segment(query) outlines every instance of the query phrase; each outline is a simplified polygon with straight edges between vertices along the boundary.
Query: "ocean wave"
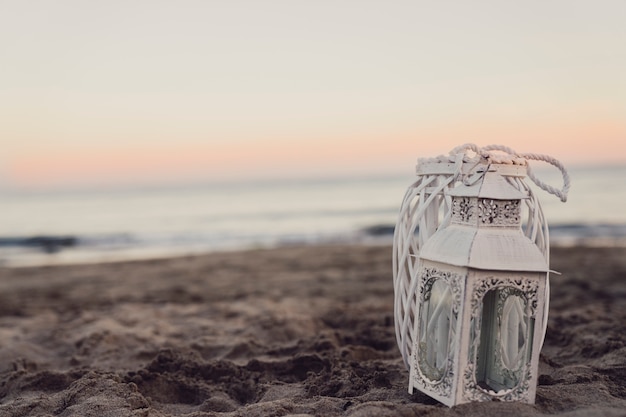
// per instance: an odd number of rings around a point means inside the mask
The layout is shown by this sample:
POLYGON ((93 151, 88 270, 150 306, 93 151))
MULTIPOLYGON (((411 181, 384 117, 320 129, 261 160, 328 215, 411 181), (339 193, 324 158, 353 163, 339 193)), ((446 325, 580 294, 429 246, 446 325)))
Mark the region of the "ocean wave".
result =
MULTIPOLYGON (((609 246, 618 245, 622 245, 626 243, 626 224, 611 224, 607 223, 595 224, 568 223, 549 225, 551 245, 572 245, 576 244, 580 245, 591 244, 595 245, 602 244, 609 246)), ((361 233, 367 237, 378 238, 387 236, 391 238, 394 234, 395 226, 391 224, 376 224, 361 229, 361 233)))

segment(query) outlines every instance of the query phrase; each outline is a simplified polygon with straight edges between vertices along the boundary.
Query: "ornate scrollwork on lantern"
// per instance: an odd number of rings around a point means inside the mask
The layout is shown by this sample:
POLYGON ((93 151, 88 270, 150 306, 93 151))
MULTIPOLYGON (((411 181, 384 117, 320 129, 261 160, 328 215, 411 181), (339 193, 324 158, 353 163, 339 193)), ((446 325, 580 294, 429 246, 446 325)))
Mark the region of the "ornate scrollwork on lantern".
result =
POLYGON ((469 401, 484 401, 496 398, 507 401, 519 401, 527 399, 529 386, 532 375, 528 359, 531 353, 538 294, 538 284, 536 280, 521 278, 510 279, 490 276, 477 281, 471 297, 470 341, 468 356, 469 361, 463 374, 463 396, 469 401), (486 351, 494 352, 494 355, 485 355, 486 351))
POLYGON ((463 223, 467 224, 471 223, 475 223, 476 215, 476 204, 473 203, 471 198, 463 197, 457 197, 452 199, 452 216, 451 221, 457 223, 463 223))
POLYGON ((477 215, 482 225, 503 226, 518 226, 520 219, 520 200, 505 200, 483 199, 477 199, 477 215))
POLYGON ((433 391, 445 396, 450 396, 456 363, 455 350, 458 328, 458 314, 463 294, 462 281, 464 277, 456 273, 426 267, 422 269, 418 290, 421 308, 419 312, 418 325, 419 349, 414 350, 413 362, 418 365, 414 374, 414 383, 423 386, 427 383, 433 391))
POLYGON ((452 223, 474 225, 479 224, 483 226, 493 226, 516 227, 520 224, 521 206, 519 200, 499 200, 482 198, 462 197, 456 197, 452 198, 451 218, 452 223))

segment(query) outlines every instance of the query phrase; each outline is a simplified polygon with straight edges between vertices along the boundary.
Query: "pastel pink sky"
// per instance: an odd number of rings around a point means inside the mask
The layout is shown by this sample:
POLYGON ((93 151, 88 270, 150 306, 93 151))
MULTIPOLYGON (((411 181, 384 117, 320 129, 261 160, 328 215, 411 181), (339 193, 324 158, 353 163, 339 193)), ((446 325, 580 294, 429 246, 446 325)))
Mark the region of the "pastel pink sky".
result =
POLYGON ((322 176, 412 174, 416 158, 439 155, 462 143, 503 144, 520 151, 549 154, 568 164, 626 164, 626 2, 619 0, 504 3, 496 0, 469 2, 330 2, 255 1, 207 2, 112 1, 99 3, 62 0, 52 3, 13 2, 0 12, 0 50, 7 65, 0 69, 0 185, 36 187, 74 185, 317 177, 322 176))

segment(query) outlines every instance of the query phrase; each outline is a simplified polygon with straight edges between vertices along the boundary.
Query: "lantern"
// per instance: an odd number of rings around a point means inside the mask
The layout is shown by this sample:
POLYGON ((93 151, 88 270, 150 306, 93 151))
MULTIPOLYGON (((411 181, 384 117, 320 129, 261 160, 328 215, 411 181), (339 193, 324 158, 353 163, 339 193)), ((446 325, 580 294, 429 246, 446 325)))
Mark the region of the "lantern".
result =
MULTIPOLYGON (((524 179, 528 174, 527 158, 510 151, 503 157, 471 144, 451 152, 450 157, 419 161, 418 170, 419 181, 407 192, 394 237, 394 286, 396 297, 396 330, 399 346, 410 372, 409 393, 415 388, 449 406, 467 402, 496 400, 534 403, 539 356, 545 332, 549 298, 548 231, 540 206, 524 179), (475 150, 477 157, 469 158, 467 150, 475 150)), ((550 159, 564 174, 564 189, 560 192, 563 201, 569 187, 567 174, 560 164, 550 159)))

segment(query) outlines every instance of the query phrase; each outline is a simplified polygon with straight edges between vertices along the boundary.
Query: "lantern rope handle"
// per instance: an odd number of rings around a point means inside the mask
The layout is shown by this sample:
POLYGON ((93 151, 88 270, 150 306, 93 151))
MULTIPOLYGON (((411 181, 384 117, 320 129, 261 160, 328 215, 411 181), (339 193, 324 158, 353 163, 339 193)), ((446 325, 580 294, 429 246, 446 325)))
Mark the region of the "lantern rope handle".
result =
POLYGON ((451 150, 448 155, 443 155, 433 158, 419 158, 418 163, 439 162, 458 162, 458 154, 463 155, 463 162, 467 162, 474 161, 478 162, 482 159, 488 160, 493 163, 521 165, 527 165, 527 176, 539 187, 547 192, 556 196, 563 202, 566 201, 570 186, 570 177, 568 171, 561 162, 551 156, 533 153, 518 153, 510 147, 499 145, 489 145, 484 147, 480 147, 475 144, 467 143, 451 150), (560 189, 555 188, 540 180, 534 173, 528 163, 531 160, 545 162, 557 168, 561 173, 563 180, 563 187, 560 189), (468 151, 473 151, 477 156, 473 158, 468 155, 468 151), (498 155, 492 151, 504 152, 509 155, 498 155))

